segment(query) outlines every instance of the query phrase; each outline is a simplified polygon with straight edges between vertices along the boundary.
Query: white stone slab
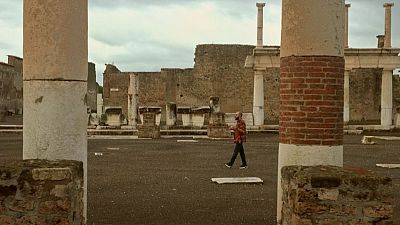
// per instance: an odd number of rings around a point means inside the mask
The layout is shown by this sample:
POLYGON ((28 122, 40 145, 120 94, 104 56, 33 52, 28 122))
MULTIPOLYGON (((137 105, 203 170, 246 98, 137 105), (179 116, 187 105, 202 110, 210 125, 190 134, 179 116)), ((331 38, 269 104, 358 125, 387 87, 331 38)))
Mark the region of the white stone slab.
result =
POLYGON ((378 140, 395 141, 400 141, 400 137, 392 136, 364 136, 362 140, 362 143, 365 144, 375 144, 374 140, 375 141, 378 140))
POLYGON ((199 141, 195 140, 177 140, 178 143, 196 143, 199 141))
POLYGON ((395 168, 400 168, 400 164, 376 164, 377 167, 390 168, 388 169, 395 168))
POLYGON ((257 177, 233 177, 229 178, 211 178, 212 182, 214 182, 218 184, 240 184, 245 183, 258 184, 262 184, 263 182, 263 180, 257 177))

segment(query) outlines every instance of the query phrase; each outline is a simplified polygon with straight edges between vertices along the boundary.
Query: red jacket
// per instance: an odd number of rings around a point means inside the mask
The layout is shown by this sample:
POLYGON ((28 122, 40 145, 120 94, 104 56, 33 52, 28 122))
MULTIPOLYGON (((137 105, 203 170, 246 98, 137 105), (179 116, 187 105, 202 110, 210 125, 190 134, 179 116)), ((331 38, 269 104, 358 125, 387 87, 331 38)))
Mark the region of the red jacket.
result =
POLYGON ((239 119, 236 124, 236 125, 233 130, 234 132, 234 143, 241 143, 246 142, 246 125, 243 119, 239 119))

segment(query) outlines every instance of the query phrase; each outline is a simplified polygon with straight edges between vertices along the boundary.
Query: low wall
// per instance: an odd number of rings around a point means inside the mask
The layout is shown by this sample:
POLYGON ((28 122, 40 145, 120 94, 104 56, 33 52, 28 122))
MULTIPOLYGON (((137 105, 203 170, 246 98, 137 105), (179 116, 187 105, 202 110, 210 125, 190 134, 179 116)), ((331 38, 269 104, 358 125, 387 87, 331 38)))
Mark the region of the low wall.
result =
POLYGON ((85 223, 83 215, 83 169, 82 162, 72 161, 56 161, 34 160, 5 162, 0 163, 0 224, 19 224, 23 225, 27 224, 49 224, 80 225, 85 223))
POLYGON ((358 224, 367 225, 392 225, 393 205, 393 190, 391 178, 379 177, 368 173, 362 174, 342 169, 344 168, 323 166, 315 167, 290 166, 282 168, 282 188, 283 192, 282 225, 332 225, 347 224, 354 225, 358 224))

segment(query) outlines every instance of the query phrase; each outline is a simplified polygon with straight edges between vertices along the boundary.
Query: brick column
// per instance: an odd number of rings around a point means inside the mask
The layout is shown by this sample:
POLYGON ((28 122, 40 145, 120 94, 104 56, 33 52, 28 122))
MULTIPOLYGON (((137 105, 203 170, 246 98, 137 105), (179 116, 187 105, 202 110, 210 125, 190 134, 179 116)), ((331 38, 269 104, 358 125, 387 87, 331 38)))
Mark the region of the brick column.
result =
POLYGON ((88 69, 88 0, 83 0, 25 0, 23 8, 23 81, 24 97, 23 106, 24 111, 23 118, 23 159, 74 160, 83 162, 84 176, 84 213, 86 217, 87 169, 87 106, 86 101, 88 69))
POLYGON ((342 166, 343 162, 343 104, 344 65, 344 29, 345 5, 344 0, 282 0, 282 21, 280 93, 280 132, 278 169, 277 222, 281 223, 282 194, 281 183, 281 168, 290 165, 302 165, 306 166, 327 165, 342 166))
POLYGON ((393 95, 392 78, 393 80, 393 70, 391 69, 384 69, 382 74, 381 91, 381 123, 382 127, 389 130, 392 124, 392 121, 393 95))
POLYGON ((260 126, 264 124, 264 75, 263 77, 264 71, 260 70, 255 70, 254 73, 254 86, 253 103, 253 107, 254 125, 256 126, 260 126))
POLYGON ((391 48, 391 19, 392 11, 391 13, 392 8, 394 5, 394 3, 386 3, 382 6, 385 8, 385 38, 384 47, 387 48, 391 48))
POLYGON ((262 48, 263 46, 263 8, 265 7, 265 3, 256 3, 257 9, 258 7, 257 20, 257 46, 255 47, 259 47, 262 48))

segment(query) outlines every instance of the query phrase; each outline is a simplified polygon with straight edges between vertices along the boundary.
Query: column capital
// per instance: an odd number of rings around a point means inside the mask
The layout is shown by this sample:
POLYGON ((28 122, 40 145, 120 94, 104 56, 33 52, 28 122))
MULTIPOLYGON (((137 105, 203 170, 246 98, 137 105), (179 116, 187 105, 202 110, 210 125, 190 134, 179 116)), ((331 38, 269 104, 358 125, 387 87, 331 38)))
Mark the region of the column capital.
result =
POLYGON ((387 3, 383 4, 383 7, 387 8, 388 7, 393 7, 394 5, 394 3, 387 3))
POLYGON ((351 6, 351 4, 345 4, 346 9, 347 8, 350 8, 351 6))
POLYGON ((256 3, 256 5, 258 8, 262 8, 265 7, 266 4, 264 3, 256 3))

